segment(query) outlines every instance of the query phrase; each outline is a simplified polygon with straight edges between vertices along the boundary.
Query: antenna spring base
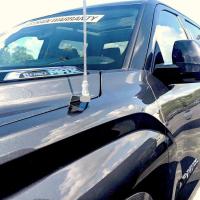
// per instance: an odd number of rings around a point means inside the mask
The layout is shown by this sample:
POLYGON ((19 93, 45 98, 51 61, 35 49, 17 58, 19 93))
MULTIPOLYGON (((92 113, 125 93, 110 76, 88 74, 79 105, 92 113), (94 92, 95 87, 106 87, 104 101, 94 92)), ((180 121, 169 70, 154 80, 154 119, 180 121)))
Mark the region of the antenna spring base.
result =
POLYGON ((82 96, 80 97, 80 101, 83 102, 90 102, 91 98, 89 92, 89 88, 88 81, 87 80, 83 80, 82 85, 82 96))

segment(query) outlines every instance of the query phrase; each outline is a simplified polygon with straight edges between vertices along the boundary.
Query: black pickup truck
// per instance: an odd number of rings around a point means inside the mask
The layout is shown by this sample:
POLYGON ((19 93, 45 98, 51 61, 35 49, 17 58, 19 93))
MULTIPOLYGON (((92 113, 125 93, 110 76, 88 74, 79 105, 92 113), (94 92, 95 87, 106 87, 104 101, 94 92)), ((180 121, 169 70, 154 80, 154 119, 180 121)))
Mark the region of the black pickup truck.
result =
POLYGON ((195 22, 171 8, 154 0, 146 1, 131 1, 94 6, 87 9, 87 61, 89 89, 92 100, 86 105, 79 101, 83 76, 83 20, 82 9, 71 10, 31 20, 13 28, 10 32, 4 33, 0 37, 0 199, 33 200, 126 200, 176 200, 197 199, 200 175, 200 168, 198 164, 200 157, 200 28, 195 22))

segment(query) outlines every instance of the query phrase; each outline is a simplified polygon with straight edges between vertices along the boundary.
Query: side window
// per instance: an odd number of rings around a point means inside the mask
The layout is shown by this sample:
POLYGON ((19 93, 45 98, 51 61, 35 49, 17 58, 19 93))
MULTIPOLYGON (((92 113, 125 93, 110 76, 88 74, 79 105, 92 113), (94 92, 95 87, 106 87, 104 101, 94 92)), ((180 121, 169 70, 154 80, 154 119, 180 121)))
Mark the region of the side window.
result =
POLYGON ((194 40, 198 41, 199 43, 200 41, 200 28, 199 28, 188 21, 186 19, 186 26, 189 31, 191 34, 194 40))
POLYGON ((75 41, 66 40, 62 40, 59 45, 58 48, 60 50, 67 51, 65 52, 70 51, 74 52, 74 57, 83 57, 83 42, 75 41))
POLYGON ((38 59, 42 46, 44 41, 43 40, 39 40, 37 37, 33 37, 29 36, 27 37, 23 37, 19 39, 14 41, 11 43, 7 45, 3 44, 1 49, 0 52, 0 62, 4 64, 5 65, 7 65, 11 63, 14 64, 24 63, 28 61, 33 61, 38 59))
POLYGON ((103 49, 118 48, 119 48, 121 55, 124 53, 128 45, 128 41, 123 41, 121 42, 108 43, 104 44, 104 45, 103 49))
POLYGON ((176 15, 166 11, 161 11, 159 17, 157 27, 156 25, 155 39, 159 47, 161 52, 162 58, 165 64, 172 64, 172 53, 174 42, 178 40, 187 39, 187 37, 176 15))
POLYGON ((26 57, 33 60, 37 60, 43 44, 43 40, 40 40, 36 37, 23 37, 11 43, 7 46, 8 51, 12 54, 14 54, 24 56, 24 60, 26 57), (33 49, 34 46, 34 51, 33 49))

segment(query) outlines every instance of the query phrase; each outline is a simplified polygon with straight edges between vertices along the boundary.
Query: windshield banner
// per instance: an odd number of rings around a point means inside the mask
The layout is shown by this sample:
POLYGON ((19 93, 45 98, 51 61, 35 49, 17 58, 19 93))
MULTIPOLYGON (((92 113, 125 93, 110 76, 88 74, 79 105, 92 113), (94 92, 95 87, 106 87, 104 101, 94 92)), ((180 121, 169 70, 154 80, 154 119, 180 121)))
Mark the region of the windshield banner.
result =
MULTIPOLYGON (((74 15, 72 16, 64 16, 51 18, 47 18, 39 20, 34 21, 30 21, 24 24, 26 27, 33 26, 49 24, 60 23, 78 23, 83 22, 83 15, 74 15)), ((104 15, 87 15, 86 20, 89 23, 95 23, 102 19, 104 15)))

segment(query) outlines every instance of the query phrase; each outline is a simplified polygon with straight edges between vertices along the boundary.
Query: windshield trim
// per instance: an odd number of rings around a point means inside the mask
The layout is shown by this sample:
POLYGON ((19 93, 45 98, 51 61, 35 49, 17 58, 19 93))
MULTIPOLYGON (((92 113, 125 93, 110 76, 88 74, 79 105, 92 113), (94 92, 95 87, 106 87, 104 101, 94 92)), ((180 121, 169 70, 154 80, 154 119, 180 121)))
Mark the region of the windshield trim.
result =
POLYGON ((145 5, 143 4, 145 3, 132 3, 135 4, 142 6, 140 7, 136 21, 135 28, 134 26, 133 32, 128 45, 127 50, 126 57, 125 55, 124 62, 122 68, 122 70, 130 70, 128 69, 132 68, 131 65, 133 56, 135 52, 135 49, 137 37, 139 32, 140 26, 144 12, 145 5))

